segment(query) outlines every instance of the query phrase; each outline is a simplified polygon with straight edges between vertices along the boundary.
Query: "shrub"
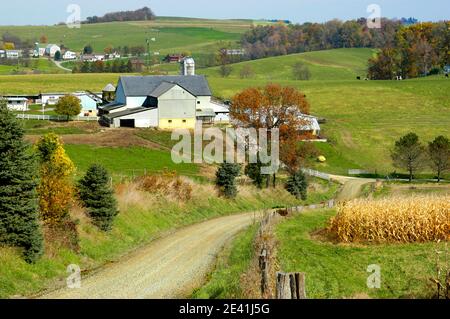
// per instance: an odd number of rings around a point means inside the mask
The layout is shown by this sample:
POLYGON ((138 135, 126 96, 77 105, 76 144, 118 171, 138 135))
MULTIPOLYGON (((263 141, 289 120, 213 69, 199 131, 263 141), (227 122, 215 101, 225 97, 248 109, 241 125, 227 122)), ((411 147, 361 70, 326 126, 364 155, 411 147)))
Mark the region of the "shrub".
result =
POLYGON ((342 242, 421 242, 443 240, 447 240, 450 233, 450 195, 440 197, 436 196, 417 195, 408 197, 394 197, 374 200, 370 199, 359 199, 339 205, 337 216, 331 220, 328 231, 335 236, 342 242))
POLYGON ((174 173, 167 173, 162 175, 148 175, 137 178, 136 181, 140 190, 147 192, 164 196, 172 197, 180 201, 187 201, 191 199, 193 191, 192 185, 181 178, 174 173))

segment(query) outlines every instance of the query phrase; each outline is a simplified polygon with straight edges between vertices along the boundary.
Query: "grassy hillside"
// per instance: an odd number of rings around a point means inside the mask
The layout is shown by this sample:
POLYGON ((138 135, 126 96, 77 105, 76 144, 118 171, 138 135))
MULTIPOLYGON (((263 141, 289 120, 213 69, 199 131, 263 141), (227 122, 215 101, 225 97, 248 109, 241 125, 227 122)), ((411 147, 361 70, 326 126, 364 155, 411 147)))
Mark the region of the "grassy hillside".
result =
MULTIPOLYGON (((255 79, 271 81, 280 80, 294 80, 292 66, 298 62, 302 62, 307 65, 311 73, 311 80, 353 80, 357 76, 366 77, 367 60, 373 55, 375 51, 371 49, 338 49, 334 50, 319 51, 288 55, 244 62, 231 65, 233 70, 229 78, 240 78, 240 72, 244 66, 250 67, 255 74, 253 78, 255 79)), ((210 69, 199 70, 199 73, 215 77, 219 77, 219 67, 209 68, 210 69)))
POLYGON ((317 231, 326 227, 328 220, 335 214, 334 210, 308 213, 293 217, 277 226, 276 233, 279 244, 278 256, 281 269, 286 272, 299 271, 307 273, 306 290, 309 298, 430 298, 435 291, 434 286, 429 283, 429 278, 434 277, 436 270, 436 250, 445 250, 445 243, 384 244, 376 245, 349 245, 337 244, 323 240, 315 235, 317 231), (380 265, 382 274, 381 289, 368 289, 367 284, 367 279, 370 274, 366 270, 370 264, 380 265))
POLYGON ((154 37, 158 40, 152 44, 151 50, 163 53, 183 51, 200 52, 211 50, 211 45, 220 41, 238 41, 242 33, 249 29, 253 22, 249 20, 215 20, 161 17, 154 21, 130 22, 117 22, 83 25, 78 29, 71 29, 64 26, 0 26, 0 33, 9 32, 23 39, 38 39, 44 34, 48 37, 49 43, 63 44, 74 51, 81 51, 86 44, 92 44, 95 51, 102 52, 104 48, 110 45, 115 46, 146 46, 146 37, 154 37))

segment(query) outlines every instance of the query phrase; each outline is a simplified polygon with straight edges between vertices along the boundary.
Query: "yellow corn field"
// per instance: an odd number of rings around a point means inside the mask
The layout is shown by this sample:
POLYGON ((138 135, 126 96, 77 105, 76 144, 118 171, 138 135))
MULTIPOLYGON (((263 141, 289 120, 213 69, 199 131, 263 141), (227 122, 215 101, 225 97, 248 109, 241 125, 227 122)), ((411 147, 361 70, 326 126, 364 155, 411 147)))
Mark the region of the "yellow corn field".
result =
POLYGON ((330 222, 328 230, 342 242, 424 242, 450 239, 450 195, 439 196, 425 195, 416 195, 408 197, 392 197, 380 199, 359 199, 344 203, 338 206, 338 213, 330 222))

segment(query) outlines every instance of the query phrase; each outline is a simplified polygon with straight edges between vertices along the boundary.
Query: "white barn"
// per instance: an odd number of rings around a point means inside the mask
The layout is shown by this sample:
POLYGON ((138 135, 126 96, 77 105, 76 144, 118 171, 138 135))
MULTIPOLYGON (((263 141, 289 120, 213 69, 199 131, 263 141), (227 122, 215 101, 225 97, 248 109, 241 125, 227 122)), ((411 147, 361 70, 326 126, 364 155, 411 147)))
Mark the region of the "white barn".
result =
POLYGON ((23 97, 8 97, 7 99, 6 97, 7 106, 10 110, 19 111, 28 111, 28 105, 29 107, 28 99, 23 97))

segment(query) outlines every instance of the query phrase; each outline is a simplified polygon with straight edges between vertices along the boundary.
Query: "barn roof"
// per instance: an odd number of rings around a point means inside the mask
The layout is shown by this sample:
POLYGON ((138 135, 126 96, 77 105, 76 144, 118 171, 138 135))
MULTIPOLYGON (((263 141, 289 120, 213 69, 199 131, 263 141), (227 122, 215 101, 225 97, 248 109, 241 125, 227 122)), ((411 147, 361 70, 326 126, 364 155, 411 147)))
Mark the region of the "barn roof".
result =
POLYGON ((114 113, 111 113, 107 115, 105 115, 105 117, 111 119, 115 118, 119 118, 125 116, 152 110, 156 108, 138 107, 136 108, 128 109, 126 110, 114 113))
POLYGON ((184 88, 195 96, 211 96, 212 94, 207 81, 203 75, 193 75, 191 76, 121 76, 118 83, 122 83, 122 85, 126 96, 148 96, 151 94, 164 82, 176 84, 184 88))
POLYGON ((102 91, 105 92, 115 92, 116 90, 115 86, 112 84, 110 83, 106 86, 105 87, 102 91))

